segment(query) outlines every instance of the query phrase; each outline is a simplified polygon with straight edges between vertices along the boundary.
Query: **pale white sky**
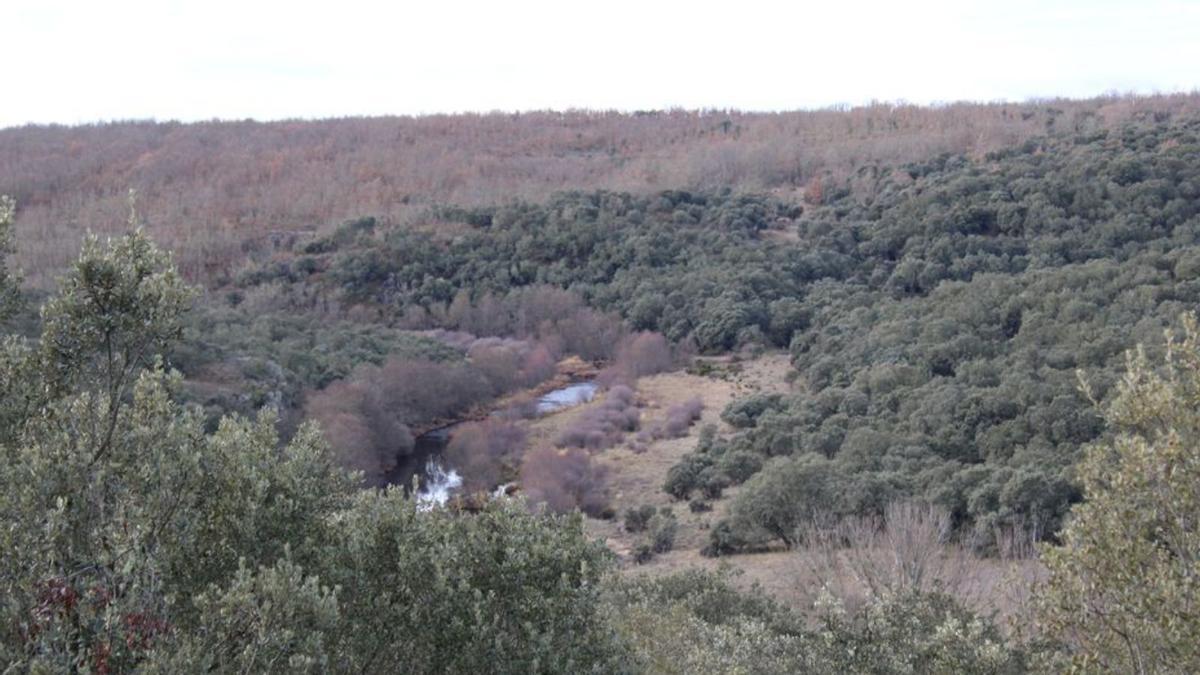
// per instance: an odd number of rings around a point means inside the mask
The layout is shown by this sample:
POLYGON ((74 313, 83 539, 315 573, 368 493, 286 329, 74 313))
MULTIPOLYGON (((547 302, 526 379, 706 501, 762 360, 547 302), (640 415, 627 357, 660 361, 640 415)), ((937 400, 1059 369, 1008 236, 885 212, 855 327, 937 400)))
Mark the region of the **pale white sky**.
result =
POLYGON ((261 119, 470 111, 587 108, 631 110, 674 107, 770 110, 817 107, 874 100, 928 102, 1090 96, 1111 91, 1166 92, 1200 88, 1200 0, 957 0, 774 2, 751 0, 724 2, 639 0, 337 1, 189 0, 0 0, 0 53, 4 59, 0 127, 33 122, 71 123, 117 119, 261 119))

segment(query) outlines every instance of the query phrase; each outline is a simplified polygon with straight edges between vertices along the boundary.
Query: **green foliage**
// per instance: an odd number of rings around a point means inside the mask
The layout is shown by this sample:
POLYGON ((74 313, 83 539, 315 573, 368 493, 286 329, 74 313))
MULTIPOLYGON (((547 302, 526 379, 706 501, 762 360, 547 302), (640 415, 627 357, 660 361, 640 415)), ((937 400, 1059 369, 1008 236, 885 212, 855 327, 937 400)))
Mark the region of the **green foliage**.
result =
POLYGON ((183 336, 172 353, 170 364, 183 372, 188 380, 183 392, 184 400, 204 406, 210 427, 224 414, 252 415, 264 407, 277 407, 283 415, 297 416, 308 391, 322 389, 334 381, 348 377, 358 367, 366 364, 381 365, 388 358, 452 362, 463 360, 462 352, 428 336, 383 326, 339 320, 319 320, 310 315, 278 312, 254 313, 240 308, 198 307, 185 318, 183 336))
POLYGON ((467 223, 471 229, 447 242, 425 231, 397 229, 373 238, 342 238, 337 245, 321 243, 308 251, 319 256, 317 275, 298 275, 290 261, 276 261, 241 278, 248 287, 278 280, 315 286, 317 296, 334 290, 351 302, 370 302, 402 315, 418 305, 436 315, 463 292, 476 299, 489 295, 502 296, 516 289, 544 285, 577 291, 596 309, 620 311, 637 329, 657 331, 676 341, 692 337, 703 351, 717 351, 733 347, 743 329, 753 327, 776 338, 776 345, 786 346, 793 332, 804 324, 804 311, 793 303, 768 304, 800 294, 800 277, 793 273, 791 256, 760 235, 798 214, 794 207, 757 196, 670 191, 644 197, 599 191, 591 193, 570 192, 554 196, 545 204, 519 203, 477 210, 435 209, 430 215, 434 222, 467 223))
POLYGON ((925 673, 947 675, 996 675, 1028 672, 1027 654, 1007 642, 992 623, 973 614, 947 594, 913 592, 872 598, 866 606, 853 615, 847 615, 835 600, 824 598, 818 604, 821 620, 805 655, 807 672, 902 673, 925 673))
MULTIPOLYGON (((802 456, 772 459, 761 471, 745 484, 731 505, 729 519, 730 526, 746 541, 762 543, 777 539, 790 547, 795 543, 798 526, 811 522, 818 514, 839 512, 839 505, 846 481, 836 464, 823 457, 807 454, 802 456)), ((714 539, 714 550, 719 542, 714 539)))
POLYGON ((12 235, 13 220, 15 216, 16 204, 11 198, 0 195, 0 324, 9 319, 16 311, 20 298, 19 294, 20 276, 8 266, 7 256, 15 252, 15 248, 12 235))
POLYGON ((645 504, 639 507, 627 509, 624 516, 624 527, 627 532, 634 533, 638 533, 644 531, 648 523, 658 510, 652 505, 645 504))
POLYGON ((657 554, 669 552, 674 548, 675 537, 678 529, 678 522, 673 511, 668 507, 663 507, 651 514, 642 527, 645 534, 634 547, 634 559, 638 564, 648 562, 657 554))
POLYGON ((1200 427, 1200 330, 1194 315, 1186 315, 1182 339, 1169 339, 1164 364, 1160 367, 1140 348, 1129 355, 1126 374, 1116 386, 1117 394, 1103 411, 1115 435, 1089 447, 1078 469, 1086 500, 1075 508, 1062 534, 1062 545, 1044 550, 1049 578, 1040 596, 1043 621, 1051 636, 1061 640, 1074 667, 1084 672, 1193 672, 1200 666, 1200 619, 1194 611, 1200 595, 1195 563, 1200 557, 1200 427))
POLYGON ((118 400, 132 383, 132 373, 147 365, 181 335, 183 310, 190 304, 193 293, 182 281, 171 264, 169 255, 158 250, 140 230, 103 246, 94 235, 85 239, 80 259, 61 281, 59 294, 43 307, 43 331, 40 343, 46 385, 56 395, 70 391, 81 383, 98 388, 110 397, 118 400))
POLYGON ((443 510, 421 511, 396 488, 381 497, 368 491, 357 496, 354 507, 343 515, 333 545, 327 549, 324 579, 341 588, 342 640, 338 648, 345 672, 413 671, 418 672, 585 672, 608 669, 604 665, 619 652, 599 614, 600 581, 611 561, 605 546, 586 537, 579 514, 558 517, 532 514, 520 503, 494 504, 474 516, 462 516, 443 510))
POLYGON ((303 425, 288 445, 281 445, 274 417, 228 418, 207 434, 199 410, 175 402, 182 377, 161 369, 161 352, 178 333, 188 293, 164 255, 135 232, 105 248, 91 241, 46 311, 45 333, 35 349, 9 337, 0 358, 0 396, 6 426, 0 441, 0 620, 0 662, 14 672, 176 672, 203 669, 267 672, 612 672, 623 653, 599 611, 600 582, 611 560, 604 546, 586 539, 579 516, 553 517, 531 512, 519 502, 489 506, 476 515, 421 510, 400 491, 358 491, 354 478, 336 467, 317 429, 303 425))
POLYGON ((769 411, 777 411, 783 408, 782 396, 776 394, 756 394, 730 402, 721 413, 721 419, 735 428, 749 428, 755 426, 759 417, 769 411))
POLYGON ((756 587, 744 593, 733 588, 729 574, 690 571, 653 579, 642 579, 618 584, 609 595, 610 612, 622 637, 631 645, 634 660, 641 671, 651 673, 719 672, 724 673, 876 673, 995 674, 1028 672, 1025 653, 1006 643, 992 622, 973 614, 947 595, 914 593, 874 598, 851 615, 833 600, 820 602, 815 626, 809 627, 803 617, 776 604, 756 587))
MULTIPOLYGON (((1050 138, 982 158, 948 155, 901 169, 866 167, 842 189, 825 189, 821 205, 808 209, 796 222, 798 240, 783 253, 802 291, 779 299, 759 294, 771 316, 765 330, 786 315, 797 317, 790 345, 800 393, 755 416, 760 400, 733 404, 726 420, 739 428, 727 446, 765 457, 817 453, 833 459, 851 480, 852 508, 876 509, 871 490, 935 500, 950 510, 962 536, 987 549, 996 530, 1020 528, 1050 538, 1081 494, 1072 470, 1083 446, 1099 437, 1104 423, 1076 388, 1075 369, 1089 372, 1098 398, 1105 399, 1120 376, 1126 347, 1151 340, 1181 312, 1200 303, 1196 256, 1200 248, 1200 174, 1189 158, 1200 145, 1200 121, 1189 115, 1168 121, 1142 122, 1079 138, 1050 138)), ((687 457, 681 474, 695 474, 696 459, 687 457)))

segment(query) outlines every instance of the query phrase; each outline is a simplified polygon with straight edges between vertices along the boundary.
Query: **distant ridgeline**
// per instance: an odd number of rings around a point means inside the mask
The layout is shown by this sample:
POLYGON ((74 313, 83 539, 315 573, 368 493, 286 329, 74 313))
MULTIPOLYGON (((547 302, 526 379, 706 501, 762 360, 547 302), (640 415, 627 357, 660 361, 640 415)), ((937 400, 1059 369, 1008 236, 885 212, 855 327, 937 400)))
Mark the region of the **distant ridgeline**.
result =
MULTIPOLYGON (((240 276, 238 294, 271 287, 279 302, 312 307, 324 301, 368 308, 404 328, 462 328, 465 307, 504 313, 504 297, 536 285, 570 289, 594 309, 617 311, 632 325, 714 353, 756 343, 790 348, 798 376, 795 396, 736 404, 726 415, 742 431, 701 446, 672 472, 666 489, 681 497, 750 479, 729 516, 747 527, 717 529, 713 552, 757 546, 776 538, 754 497, 788 471, 757 472, 768 461, 799 475, 838 483, 825 502, 844 512, 876 511, 898 494, 924 495, 950 508, 960 526, 985 542, 997 528, 1018 527, 1041 537, 1053 533, 1078 493, 1069 474, 1081 446, 1102 433, 1101 421, 1078 390, 1077 369, 1085 372, 1102 398, 1123 366, 1123 352, 1139 342, 1160 346, 1162 331, 1200 300, 1200 144, 1198 119, 1179 115, 1168 122, 1149 118, 1111 131, 1037 139, 980 157, 942 155, 914 165, 862 167, 850 180, 816 185, 803 208, 764 195, 671 191, 643 197, 610 192, 562 193, 541 204, 520 202, 486 209, 433 208, 419 226, 382 230, 367 218, 240 276)), ((805 517, 806 492, 797 487, 795 519, 805 517)))

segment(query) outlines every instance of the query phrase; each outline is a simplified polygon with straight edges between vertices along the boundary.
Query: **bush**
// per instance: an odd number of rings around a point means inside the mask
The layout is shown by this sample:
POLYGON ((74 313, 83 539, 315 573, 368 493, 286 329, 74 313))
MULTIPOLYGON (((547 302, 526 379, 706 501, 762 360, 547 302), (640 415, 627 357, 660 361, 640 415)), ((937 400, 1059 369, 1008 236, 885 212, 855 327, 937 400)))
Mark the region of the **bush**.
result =
POLYGON ((649 521, 656 514, 656 508, 651 505, 642 505, 641 507, 628 509, 625 514, 624 519, 624 527, 627 532, 634 533, 638 533, 645 530, 649 521))
POLYGON ((669 552, 673 548, 678 525, 675 515, 669 508, 663 507, 647 523, 648 540, 653 551, 659 554, 669 552))
POLYGON ((833 462, 818 455, 808 454, 796 457, 776 458, 767 463, 761 471, 744 484, 731 506, 729 520, 731 527, 746 534, 746 538, 763 542, 779 540, 789 547, 796 543, 797 528, 813 519, 817 513, 841 512, 840 501, 844 480, 840 471, 833 462))
POLYGON ((618 385, 610 388, 600 406, 589 408, 580 413, 575 420, 558 438, 557 442, 560 446, 598 450, 611 447, 619 443, 626 433, 637 429, 640 421, 640 412, 637 406, 635 393, 628 386, 618 385))
POLYGON ((1195 517, 1200 511, 1200 415, 1195 404, 1200 387, 1200 328, 1194 315, 1186 315, 1182 338, 1170 338, 1164 366, 1159 367, 1140 346, 1128 359, 1126 373, 1104 414, 1115 436, 1088 449, 1078 469, 1086 499, 1076 507, 1063 532, 1063 545, 1044 551, 1049 578, 1038 592, 1040 614, 1051 636, 1060 640, 1069 662, 1059 666, 1110 672, 1192 672, 1200 665, 1200 619, 1194 611, 1200 592, 1195 563, 1200 557, 1200 528, 1195 517))
POLYGON ((446 463, 457 471, 463 478, 463 491, 469 494, 490 490, 500 483, 503 470, 507 464, 516 465, 524 451, 526 440, 526 431, 512 422, 494 418, 478 422, 468 422, 456 427, 451 435, 443 454, 446 463))
POLYGON ((756 425, 757 420, 763 413, 773 410, 777 411, 783 409, 783 400, 779 394, 756 394, 730 402, 721 413, 721 419, 735 428, 750 428, 756 425))
POLYGON ((693 490, 699 489, 702 485, 701 476, 702 472, 711 467, 712 461, 705 455, 689 454, 684 456, 680 462, 674 465, 668 470, 663 489, 674 498, 682 500, 688 498, 693 490))
POLYGON ((577 508, 589 515, 599 517, 608 511, 607 474, 605 468, 593 462, 591 455, 586 450, 570 449, 561 451, 550 448, 540 448, 526 454, 521 466, 520 477, 521 485, 531 504, 544 504, 550 511, 558 513, 568 512, 577 508))
POLYGON ((762 469, 763 463, 762 457, 754 452, 743 450, 736 450, 724 454, 717 463, 721 473, 729 479, 732 484, 741 484, 756 474, 762 469))

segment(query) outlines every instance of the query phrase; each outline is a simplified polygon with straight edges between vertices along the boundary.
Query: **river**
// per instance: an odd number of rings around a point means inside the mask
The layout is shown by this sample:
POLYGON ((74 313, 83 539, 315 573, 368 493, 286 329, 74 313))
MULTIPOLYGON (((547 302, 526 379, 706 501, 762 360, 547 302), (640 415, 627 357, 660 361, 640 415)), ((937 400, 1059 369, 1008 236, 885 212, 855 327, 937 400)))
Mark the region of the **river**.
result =
MULTIPOLYGON (((444 464, 442 454, 456 428, 466 422, 460 422, 429 431, 416 438, 412 452, 400 458, 397 466, 388 476, 388 484, 410 486, 414 475, 419 478, 418 502, 427 506, 444 504, 462 484, 462 478, 455 469, 444 464)), ((589 380, 570 384, 546 393, 537 400, 536 409, 537 415, 546 415, 591 401, 595 396, 599 385, 589 380)))

